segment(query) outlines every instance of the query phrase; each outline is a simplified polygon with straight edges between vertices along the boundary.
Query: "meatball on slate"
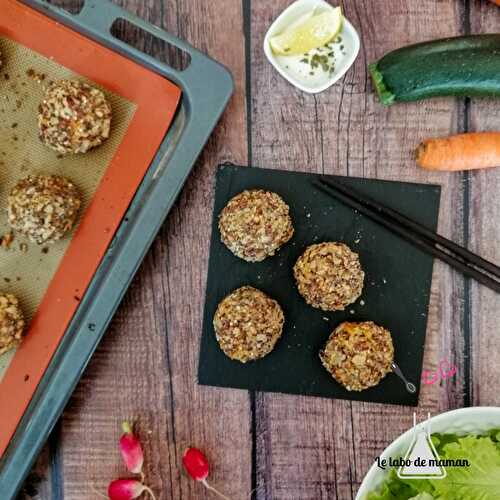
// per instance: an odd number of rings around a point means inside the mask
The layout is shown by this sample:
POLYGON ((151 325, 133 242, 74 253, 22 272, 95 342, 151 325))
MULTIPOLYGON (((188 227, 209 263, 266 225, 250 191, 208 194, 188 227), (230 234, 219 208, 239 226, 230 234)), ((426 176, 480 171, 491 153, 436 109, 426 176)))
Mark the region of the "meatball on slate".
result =
POLYGON ((360 391, 375 386, 392 370, 391 366, 394 358, 394 349, 391 335, 388 330, 370 321, 361 323, 347 322, 341 323, 330 336, 324 348, 320 353, 320 358, 324 366, 337 382, 341 383, 348 391, 360 391))
POLYGON ((244 286, 234 291, 223 299, 217 307, 213 322, 217 340, 223 352, 230 358, 243 363, 264 357, 271 352, 282 333, 284 321, 284 314, 279 304, 261 291, 250 286, 244 286))
POLYGON ((364 274, 359 261, 358 255, 343 243, 326 242, 309 246, 297 261, 293 269, 296 282, 300 293, 309 305, 327 311, 344 310, 346 306, 356 301, 361 294, 364 280, 364 274))
POLYGON ((291 238, 294 232, 291 218, 289 214, 289 207, 280 196, 275 193, 262 190, 246 190, 232 198, 219 215, 219 226, 222 242, 228 247, 231 252, 240 258, 250 262, 257 262, 275 254, 275 252, 291 238))

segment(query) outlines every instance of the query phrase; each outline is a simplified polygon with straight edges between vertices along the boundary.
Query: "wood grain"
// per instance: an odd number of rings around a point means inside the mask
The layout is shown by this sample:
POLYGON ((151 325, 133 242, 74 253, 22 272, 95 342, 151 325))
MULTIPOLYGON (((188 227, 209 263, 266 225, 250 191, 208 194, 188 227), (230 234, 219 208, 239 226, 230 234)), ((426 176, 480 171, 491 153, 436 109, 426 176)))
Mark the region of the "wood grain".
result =
MULTIPOLYGON (((91 487, 103 492, 109 479, 124 473, 116 446, 122 417, 138 418, 146 452, 148 480, 163 499, 208 499, 202 488, 181 475, 180 459, 184 446, 192 443, 205 449, 214 465, 213 482, 232 498, 243 500, 254 486, 257 500, 353 499, 364 474, 387 444, 411 425, 413 408, 270 394, 252 394, 197 386, 195 381, 206 272, 215 164, 226 160, 266 167, 442 184, 439 232, 492 259, 500 262, 499 203, 500 174, 497 169, 465 175, 425 172, 416 168, 411 151, 421 139, 470 129, 500 129, 496 102, 441 99, 383 108, 374 97, 365 66, 387 51, 408 43, 463 33, 500 31, 500 9, 483 0, 399 1, 344 0, 344 11, 363 38, 361 53, 354 66, 336 86, 317 96, 304 95, 285 82, 266 61, 261 47, 265 31, 290 0, 222 0, 208 3, 201 0, 116 0, 120 5, 184 38, 229 66, 235 77, 237 91, 127 295, 105 339, 91 363, 61 421, 60 432, 55 432, 34 471, 44 480, 26 484, 34 499, 96 499, 91 487), (246 34, 242 30, 244 12, 248 18, 246 34), (248 144, 246 118, 251 128, 248 144)), ((435 262, 424 368, 433 370, 444 357, 459 367, 455 380, 422 388, 418 417, 470 404, 500 405, 495 381, 500 375, 496 361, 500 353, 500 338, 497 333, 500 298, 435 262)), ((149 44, 130 31, 126 34, 163 58, 171 56, 158 45, 149 44)), ((54 0, 72 8, 81 0, 54 0)))
MULTIPOLYGON (((498 356, 500 352, 500 335, 498 335, 500 311, 500 296, 485 288, 471 282, 470 289, 471 317, 470 323, 471 339, 471 365, 474 376, 471 380, 471 401, 473 405, 500 406, 500 396, 496 381, 500 380, 500 366, 498 362, 498 356)), ((474 172, 464 177, 467 182, 470 207, 468 237, 472 250, 495 262, 500 262, 500 233, 499 229, 500 207, 498 196, 500 189, 500 168, 474 172)), ((500 130, 499 103, 492 100, 481 100, 477 99, 470 102, 470 130, 500 130)), ((471 5, 471 32, 476 33, 500 33, 500 7, 486 2, 473 1, 471 5)))
MULTIPOLYGON (((265 31, 272 21, 289 3, 285 0, 272 3, 254 0, 252 6, 252 164, 270 167, 410 181, 439 183, 443 185, 440 231, 458 241, 462 240, 462 189, 461 180, 417 171, 411 152, 420 139, 429 135, 441 135, 457 130, 462 122, 462 107, 453 100, 441 100, 384 108, 374 99, 365 66, 387 51, 406 44, 461 31, 460 13, 453 2, 400 2, 382 7, 379 2, 344 1, 344 11, 363 37, 363 47, 354 67, 339 84, 326 92, 312 97, 297 91, 279 76, 264 59, 261 48, 265 31)), ((359 483, 375 458, 389 442, 411 425, 413 409, 378 405, 265 394, 258 394, 256 407, 258 498, 276 500, 337 498, 342 500, 354 497, 359 483)), ((427 369, 435 366, 441 357, 451 358, 463 372, 462 311, 455 306, 463 295, 463 279, 437 262, 435 268, 425 365, 427 369)), ((421 396, 419 412, 435 412, 463 405, 463 377, 454 385, 425 387, 421 396)))

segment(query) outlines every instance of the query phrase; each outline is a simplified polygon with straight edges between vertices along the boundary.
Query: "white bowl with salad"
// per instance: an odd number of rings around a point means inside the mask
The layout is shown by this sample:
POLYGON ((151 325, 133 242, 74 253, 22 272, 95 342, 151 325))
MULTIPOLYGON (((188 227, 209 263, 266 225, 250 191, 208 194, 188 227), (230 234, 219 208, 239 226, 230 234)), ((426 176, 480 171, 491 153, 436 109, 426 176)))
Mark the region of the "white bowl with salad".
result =
MULTIPOLYGON (((446 477, 442 479, 400 479, 396 473, 396 469, 381 470, 375 462, 366 475, 355 499, 357 500, 500 500, 500 407, 473 407, 450 411, 433 417, 429 420, 432 436, 432 441, 441 459, 446 460, 466 459, 470 463, 470 467, 446 467, 446 477)), ((413 439, 414 433, 413 428, 403 434, 384 450, 379 460, 395 459, 404 456, 413 439)))
POLYGON ((284 10, 269 28, 264 40, 264 51, 269 61, 280 74, 296 87, 307 93, 317 93, 325 90, 341 78, 355 61, 360 49, 360 39, 352 24, 344 17, 340 7, 335 7, 323 0, 298 0, 284 10))

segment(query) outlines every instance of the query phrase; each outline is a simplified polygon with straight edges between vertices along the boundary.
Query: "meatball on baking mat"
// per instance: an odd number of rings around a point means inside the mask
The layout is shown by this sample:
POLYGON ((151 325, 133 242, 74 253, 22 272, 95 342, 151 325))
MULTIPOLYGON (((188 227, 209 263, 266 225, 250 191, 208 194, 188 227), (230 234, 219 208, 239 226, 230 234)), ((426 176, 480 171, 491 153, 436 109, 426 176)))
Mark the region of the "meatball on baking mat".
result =
MULTIPOLYGON (((223 164, 217 172, 205 308, 199 363, 199 383, 207 385, 398 404, 417 405, 418 393, 409 395, 399 378, 387 375, 377 385, 361 391, 349 391, 334 379, 324 367, 319 356, 333 330, 344 321, 355 322, 371 321, 386 328, 392 333, 396 363, 403 367, 408 380, 418 383, 421 376, 433 262, 431 258, 363 216, 324 194, 312 185, 317 175, 223 164), (248 262, 233 255, 221 239, 218 216, 232 198, 246 190, 260 190, 277 194, 288 207, 294 230, 293 237, 272 255, 259 262, 248 262), (213 322, 219 303, 232 292, 244 286, 250 286, 261 291, 276 301, 284 312, 283 332, 272 350, 264 357, 243 364, 226 356, 219 345, 213 322), (298 290, 293 268, 307 248, 325 242, 336 242, 341 245, 338 258, 348 265, 340 273, 339 287, 350 286, 342 294, 341 300, 344 310, 326 311, 310 306, 298 290), (355 283, 350 281, 348 270, 354 269, 355 283), (359 255, 359 268, 354 254, 359 255)), ((433 186, 342 177, 342 182, 395 208, 432 228, 436 227, 440 194, 439 187, 433 186)), ((330 306, 329 298, 317 301, 310 287, 306 285, 306 295, 314 303, 330 306)), ((314 266, 318 272, 323 273, 322 266, 314 266)))

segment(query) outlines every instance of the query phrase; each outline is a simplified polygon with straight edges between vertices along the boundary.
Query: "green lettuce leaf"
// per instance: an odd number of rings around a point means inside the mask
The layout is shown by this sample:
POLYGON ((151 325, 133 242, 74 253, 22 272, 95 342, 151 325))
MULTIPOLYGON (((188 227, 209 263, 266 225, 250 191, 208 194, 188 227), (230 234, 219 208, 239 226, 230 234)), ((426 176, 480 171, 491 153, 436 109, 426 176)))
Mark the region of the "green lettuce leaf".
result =
POLYGON ((395 469, 391 469, 386 480, 382 486, 379 492, 370 492, 366 500, 409 500, 416 497, 423 492, 432 492, 433 488, 428 480, 415 480, 401 479, 398 477, 395 469))
POLYGON ((500 454, 495 442, 489 437, 479 437, 470 435, 459 439, 455 442, 450 442, 443 446, 443 452, 440 459, 468 460, 471 467, 446 467, 447 477, 439 480, 429 480, 435 489, 435 495, 438 499, 453 500, 498 500, 500 496, 500 454))
POLYGON ((455 434, 447 433, 449 434, 433 433, 431 439, 437 451, 440 456, 444 453, 444 446, 450 443, 456 443, 462 436, 455 434))
POLYGON ((496 428, 498 429, 492 429, 487 432, 487 434, 494 442, 499 443, 500 443, 500 429, 496 428))
POLYGON ((456 434, 440 434, 435 432, 432 436, 432 440, 441 459, 468 460, 470 467, 446 467, 447 477, 443 479, 422 480, 402 479, 398 478, 395 468, 390 471, 385 481, 378 491, 374 491, 368 494, 367 500, 500 500, 500 429, 493 429, 482 435, 476 435, 472 434, 464 437, 456 434))

